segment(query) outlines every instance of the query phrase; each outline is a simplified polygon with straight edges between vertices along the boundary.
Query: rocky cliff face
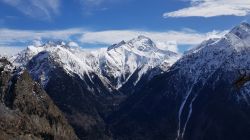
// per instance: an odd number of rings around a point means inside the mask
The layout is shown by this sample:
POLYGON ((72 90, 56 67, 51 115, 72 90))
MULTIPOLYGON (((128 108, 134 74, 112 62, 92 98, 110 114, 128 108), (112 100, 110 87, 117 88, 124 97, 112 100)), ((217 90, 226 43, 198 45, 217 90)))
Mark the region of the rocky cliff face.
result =
POLYGON ((78 139, 73 130, 63 115, 48 96, 44 90, 35 82, 31 78, 27 71, 18 71, 4 58, 0 60, 0 120, 0 139, 9 140, 54 140, 76 140, 78 139))

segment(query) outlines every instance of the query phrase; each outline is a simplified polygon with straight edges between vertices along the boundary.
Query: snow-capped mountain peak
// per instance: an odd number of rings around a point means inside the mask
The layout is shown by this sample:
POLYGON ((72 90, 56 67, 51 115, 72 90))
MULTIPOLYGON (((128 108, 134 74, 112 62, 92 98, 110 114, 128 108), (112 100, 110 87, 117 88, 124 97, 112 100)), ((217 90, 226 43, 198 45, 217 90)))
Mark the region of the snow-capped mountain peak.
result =
POLYGON ((149 38, 145 36, 140 35, 139 37, 138 35, 138 37, 131 40, 127 42, 127 47, 132 50, 142 52, 149 52, 151 53, 156 51, 159 49, 155 46, 157 45, 149 38))
POLYGON ((109 51, 113 49, 121 48, 133 51, 135 50, 143 52, 148 52, 157 50, 159 48, 157 48, 155 43, 149 38, 145 36, 141 35, 133 39, 126 42, 124 40, 117 44, 115 44, 109 47, 108 49, 109 51))
POLYGON ((221 83, 225 84, 226 82, 233 90, 235 87, 235 83, 240 79, 247 77, 243 83, 240 90, 237 90, 238 94, 234 94, 234 95, 238 101, 243 101, 250 105, 249 96, 249 83, 248 76, 249 78, 250 50, 250 25, 246 23, 243 23, 238 26, 234 28, 224 36, 218 39, 210 39, 202 43, 198 46, 187 53, 171 67, 169 71, 176 72, 177 77, 185 77, 185 87, 182 89, 177 86, 179 91, 177 91, 182 97, 182 102, 179 109, 178 114, 178 122, 177 139, 182 139, 186 132, 187 126, 191 120, 190 118, 192 114, 193 110, 193 104, 202 93, 200 89, 206 88, 207 84, 211 86, 211 89, 215 89, 216 86, 221 87, 221 83), (184 111, 186 107, 189 108, 188 113, 184 111))
POLYGON ((156 45, 150 38, 143 36, 138 36, 138 37, 128 41, 127 42, 123 41, 117 44, 113 45, 108 48, 108 51, 102 54, 98 55, 100 58, 98 62, 100 67, 101 73, 110 79, 117 88, 118 88, 125 84, 128 80, 135 72, 139 70, 138 74, 138 78, 136 81, 149 70, 159 66, 161 68, 167 68, 173 64, 173 63, 181 56, 173 52, 166 50, 162 50, 158 49, 156 45))
POLYGON ((27 64, 32 60, 32 64, 37 64, 35 68, 39 68, 31 70, 33 73, 44 74, 48 73, 48 68, 54 68, 49 64, 43 64, 46 63, 55 63, 64 69, 67 73, 71 74, 75 74, 81 77, 88 75, 88 73, 94 73, 109 84, 113 85, 114 87, 118 88, 125 84, 130 77, 137 71, 139 73, 137 81, 139 80, 141 76, 145 74, 147 71, 156 67, 164 68, 164 70, 174 63, 180 56, 180 55, 170 51, 158 49, 155 44, 150 38, 143 36, 138 36, 138 37, 127 42, 123 41, 117 44, 111 46, 107 49, 103 49, 92 51, 84 50, 78 47, 75 43, 53 42, 49 42, 45 44, 38 46, 33 45, 29 46, 22 52, 12 58, 12 62, 16 65, 21 65, 25 66, 27 64), (44 68, 41 66, 46 66, 44 68))
POLYGON ((230 47, 234 50, 237 51, 241 51, 246 49, 249 48, 250 40, 250 25, 247 23, 243 23, 239 25, 232 29, 229 33, 225 35, 224 40, 225 40, 231 45, 227 45, 230 47))
POLYGON ((236 78, 238 71, 248 71, 249 69, 250 59, 249 55, 250 51, 250 25, 246 23, 242 23, 234 28, 228 33, 219 39, 211 39, 204 42, 196 48, 192 50, 183 56, 175 65, 172 69, 181 69, 180 71, 184 73, 189 79, 193 84, 198 82, 205 83, 208 78, 216 72, 221 71, 230 72, 234 72, 236 78))
POLYGON ((242 23, 238 26, 237 26, 230 31, 230 33, 236 35, 238 38, 243 39, 249 39, 250 33, 250 24, 244 22, 242 23))
POLYGON ((156 47, 155 43, 149 38, 145 36, 141 35, 136 38, 129 41, 128 44, 134 47, 139 47, 136 49, 143 50, 145 51, 147 49, 155 49, 156 47))

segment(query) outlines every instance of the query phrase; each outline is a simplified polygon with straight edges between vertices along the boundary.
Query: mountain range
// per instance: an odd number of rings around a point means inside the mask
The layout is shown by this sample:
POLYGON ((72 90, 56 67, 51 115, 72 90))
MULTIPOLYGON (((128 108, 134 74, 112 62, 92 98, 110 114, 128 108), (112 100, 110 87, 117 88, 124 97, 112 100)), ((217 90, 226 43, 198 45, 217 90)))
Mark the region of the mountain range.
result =
MULTIPOLYGON (((250 136, 250 58, 250 25, 246 23, 241 23, 222 37, 209 39, 182 55, 168 50, 162 50, 149 37, 139 36, 129 41, 122 41, 109 47, 95 50, 87 50, 62 42, 49 42, 42 45, 32 45, 18 54, 8 59, 17 69, 4 70, 9 72, 26 73, 31 77, 21 88, 27 88, 24 86, 38 85, 45 96, 61 117, 60 122, 67 126, 67 134, 64 139, 71 135, 71 139, 94 140, 209 140, 236 140, 248 140, 250 136), (32 85, 31 80, 36 81, 32 85)), ((50 135, 43 139, 53 139, 59 134, 53 130, 48 130, 50 135)), ((28 90, 23 93, 30 97, 28 90)), ((10 108, 3 99, 3 104, 10 108)), ((5 92, 1 92, 1 96, 5 96, 5 92)), ((23 74, 16 74, 18 78, 23 74)), ((37 98, 37 102, 44 100, 37 98)), ((53 123, 50 128, 54 128, 53 123)), ((43 137, 38 135, 39 139, 43 137)))

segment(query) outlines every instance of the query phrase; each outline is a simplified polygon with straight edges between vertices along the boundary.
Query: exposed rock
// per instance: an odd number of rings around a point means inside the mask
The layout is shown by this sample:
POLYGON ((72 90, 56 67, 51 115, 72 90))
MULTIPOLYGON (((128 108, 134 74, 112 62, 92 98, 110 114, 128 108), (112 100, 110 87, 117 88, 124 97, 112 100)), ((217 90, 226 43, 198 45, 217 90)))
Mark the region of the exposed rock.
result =
POLYGON ((0 98, 1 96, 0 105, 0 139, 9 140, 76 140, 78 139, 73 130, 65 118, 60 111, 54 104, 43 89, 38 84, 33 81, 27 71, 17 72, 6 59, 0 59, 0 98))

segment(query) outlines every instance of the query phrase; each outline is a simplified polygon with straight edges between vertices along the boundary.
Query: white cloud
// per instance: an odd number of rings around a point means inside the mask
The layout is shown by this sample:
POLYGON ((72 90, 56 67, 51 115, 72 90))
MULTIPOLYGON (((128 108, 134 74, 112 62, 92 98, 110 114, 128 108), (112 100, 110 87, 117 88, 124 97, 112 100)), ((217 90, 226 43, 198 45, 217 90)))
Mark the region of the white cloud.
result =
POLYGON ((107 31, 87 32, 84 34, 82 36, 80 40, 80 41, 84 43, 97 44, 113 44, 119 42, 123 40, 128 40, 132 38, 136 37, 141 34, 140 33, 135 31, 129 30, 109 30, 107 31))
POLYGON ((169 50, 174 52, 178 52, 179 50, 178 51, 178 46, 177 42, 173 41, 168 41, 170 42, 156 42, 156 46, 159 48, 163 50, 169 50))
POLYGON ((216 31, 205 33, 200 33, 190 29, 186 29, 182 31, 173 31, 157 32, 137 30, 119 30, 97 31, 89 31, 82 28, 77 28, 61 30, 42 31, 24 30, 2 29, 0 27, 0 46, 9 46, 14 44, 32 42, 38 44, 40 44, 39 40, 46 39, 57 39, 69 41, 75 41, 75 43, 70 45, 78 46, 76 43, 85 44, 83 45, 89 44, 106 45, 106 46, 117 43, 123 40, 127 41, 140 35, 146 36, 150 38, 156 42, 157 46, 163 49, 168 49, 177 52, 179 45, 185 45, 194 46, 202 42, 202 41, 211 37, 219 37, 225 34, 225 32, 216 31))
POLYGON ((52 18, 52 16, 57 15, 60 13, 60 0, 0 0, 0 2, 7 4, 15 8, 24 14, 33 18, 35 18, 45 20, 51 20, 52 18))
POLYGON ((219 32, 221 31, 214 31, 206 33, 199 33, 192 30, 176 31, 156 32, 141 31, 135 30, 112 30, 108 31, 92 32, 87 32, 83 34, 80 40, 82 43, 99 44, 109 44, 107 45, 113 44, 119 42, 123 40, 127 41, 140 35, 144 35, 150 38, 158 44, 161 48, 165 48, 169 49, 173 51, 177 51, 178 50, 177 46, 180 45, 192 45, 192 46, 196 45, 200 43, 206 39, 211 38, 220 37, 226 33, 228 31, 219 32))
POLYGON ((19 52, 25 48, 24 46, 20 45, 20 43, 31 43, 35 45, 40 45, 43 43, 39 40, 44 39, 52 39, 50 40, 57 39, 66 40, 70 41, 70 37, 74 35, 82 34, 84 31, 84 29, 78 28, 69 29, 61 30, 43 31, 23 30, 3 29, 0 28, 0 56, 11 56, 18 53, 19 52))
POLYGON ((79 44, 75 42, 71 41, 67 44, 67 45, 71 47, 79 47, 79 44))
POLYGON ((35 40, 31 43, 36 46, 41 46, 42 44, 41 40, 35 40))
POLYGON ((92 15, 94 12, 99 11, 104 11, 110 8, 112 6, 110 5, 117 4, 123 2, 130 1, 128 0, 80 0, 81 6, 82 4, 83 11, 85 15, 92 15))
POLYGON ((0 45, 0 57, 9 57, 14 55, 20 52, 25 48, 22 47, 14 47, 16 46, 9 47, 11 46, 7 47, 1 47, 0 45))
POLYGON ((97 7, 101 6, 115 3, 125 1, 129 1, 127 0, 80 0, 80 1, 84 6, 85 7, 97 7))
POLYGON ((1 34, 0 35, 0 40, 1 44, 6 44, 14 42, 32 41, 34 40, 47 39, 56 39, 69 40, 72 35, 76 35, 84 33, 84 29, 78 28, 75 28, 71 29, 60 30, 42 31, 24 30, 2 29, 0 29, 1 34))
POLYGON ((186 8, 181 9, 176 11, 164 13, 164 15, 163 15, 165 18, 170 17, 205 17, 224 16, 231 16, 229 15, 236 16, 245 16, 249 14, 250 12, 250 0, 190 0, 191 6, 186 8))

